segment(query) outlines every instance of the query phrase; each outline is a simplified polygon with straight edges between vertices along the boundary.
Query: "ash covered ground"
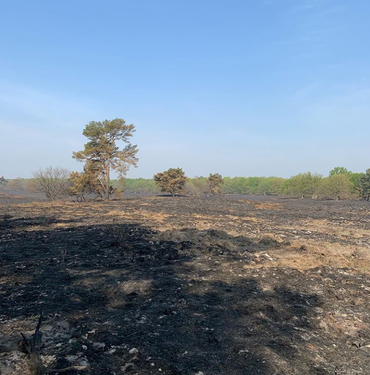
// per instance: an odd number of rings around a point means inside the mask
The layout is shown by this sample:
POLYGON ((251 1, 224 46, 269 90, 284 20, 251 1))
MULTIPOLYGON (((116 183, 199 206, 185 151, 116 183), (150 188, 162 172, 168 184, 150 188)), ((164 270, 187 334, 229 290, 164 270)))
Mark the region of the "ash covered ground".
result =
POLYGON ((370 265, 370 206, 368 202, 350 201, 323 201, 235 196, 202 198, 184 197, 146 197, 107 202, 29 202, 0 205, 0 374, 28 375, 36 371, 20 347, 21 333, 30 338, 42 313, 42 343, 40 353, 43 373, 111 375, 120 374, 212 375, 275 374, 349 375, 370 373, 370 265))

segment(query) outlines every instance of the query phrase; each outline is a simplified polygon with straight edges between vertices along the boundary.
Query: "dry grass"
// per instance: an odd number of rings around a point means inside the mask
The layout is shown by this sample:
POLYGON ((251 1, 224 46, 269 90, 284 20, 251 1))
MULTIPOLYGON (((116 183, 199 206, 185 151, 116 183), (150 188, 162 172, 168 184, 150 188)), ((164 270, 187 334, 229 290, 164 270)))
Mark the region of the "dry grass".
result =
POLYGON ((254 206, 256 209, 261 210, 275 210, 279 211, 283 209, 283 207, 281 204, 272 202, 259 202, 242 199, 238 201, 245 204, 248 204, 254 206))
MULTIPOLYGON (((370 238, 370 229, 363 228, 356 226, 356 222, 348 220, 314 219, 297 220, 294 225, 283 220, 274 221, 257 213, 272 210, 277 211, 281 217, 285 216, 285 209, 282 204, 273 202, 261 202, 246 200, 233 201, 223 214, 213 212, 208 208, 202 213, 196 213, 186 210, 186 202, 176 199, 146 197, 138 199, 128 199, 121 202, 41 202, 20 204, 3 208, 5 214, 17 217, 21 211, 23 216, 33 218, 44 216, 56 220, 47 224, 49 229, 57 228, 61 229, 89 223, 136 223, 150 227, 161 232, 168 230, 187 228, 194 228, 199 230, 218 229, 225 231, 231 235, 249 237, 262 244, 266 243, 270 248, 268 255, 272 258, 266 263, 256 258, 256 264, 244 267, 289 267, 301 270, 321 266, 346 267, 355 269, 362 272, 370 271, 370 257, 367 247, 361 246, 361 240, 370 238), (341 240, 345 241, 349 238, 360 241, 358 246, 342 244, 341 240), (279 233, 283 232, 297 233, 289 241, 279 233), (329 235, 336 239, 335 243, 325 240, 319 237, 329 235), (251 205, 259 211, 247 209, 246 204, 251 205), (173 207, 181 208, 182 212, 173 211, 173 207), (306 235, 302 236, 303 230, 306 235), (317 238, 309 233, 315 234, 317 238)), ((30 225, 25 230, 39 230, 45 223, 38 225, 30 225)), ((359 212, 364 216, 365 212, 359 212)))

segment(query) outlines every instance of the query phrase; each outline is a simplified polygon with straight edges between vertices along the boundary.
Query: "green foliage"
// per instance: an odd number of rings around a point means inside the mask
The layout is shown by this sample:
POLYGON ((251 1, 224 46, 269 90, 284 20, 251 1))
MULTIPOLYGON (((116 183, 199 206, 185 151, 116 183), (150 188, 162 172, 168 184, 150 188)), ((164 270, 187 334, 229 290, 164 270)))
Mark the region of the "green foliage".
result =
POLYGON ((246 181, 247 179, 243 177, 236 177, 232 178, 228 177, 224 177, 224 191, 229 194, 249 194, 249 192, 247 192, 246 181))
POLYGON ((338 175, 342 174, 347 175, 351 174, 353 172, 348 171, 345 167, 337 167, 333 168, 329 173, 329 176, 338 175))
POLYGON ((364 176, 364 173, 356 173, 350 172, 348 175, 351 182, 351 192, 355 194, 359 193, 358 192, 357 186, 358 186, 359 181, 362 176, 364 176))
POLYGON ((272 177, 263 177, 259 178, 258 184, 255 189, 255 193, 261 195, 276 196, 280 194, 281 189, 284 182, 284 178, 272 177))
POLYGON ((221 194, 222 192, 222 186, 224 182, 222 175, 221 175, 217 173, 213 174, 210 174, 207 180, 210 192, 214 195, 221 194))
POLYGON ((370 201, 370 169, 367 169, 365 174, 362 174, 358 179, 356 187, 359 195, 362 200, 370 201))
POLYGON ((224 192, 231 194, 256 195, 279 195, 284 179, 276 177, 250 177, 246 178, 242 177, 237 177, 233 178, 225 177, 224 180, 224 192))
POLYGON ((333 174, 326 178, 323 178, 321 181, 317 191, 317 195, 322 198, 327 198, 339 200, 340 199, 348 199, 353 197, 352 187, 353 186, 348 173, 340 173, 336 174, 333 174))
POLYGON ((295 197, 314 197, 316 193, 322 177, 321 175, 314 173, 308 172, 293 176, 285 181, 282 185, 282 194, 295 197))
MULTIPOLYGON (((147 194, 152 194, 157 193, 161 190, 158 187, 155 183, 154 179, 143 179, 145 178, 130 179, 126 178, 124 181, 124 188, 126 192, 136 193, 147 194)), ((112 184, 114 188, 119 188, 121 182, 117 180, 112 180, 112 184)))
POLYGON ((105 120, 101 122, 97 122, 93 121, 86 125, 83 134, 90 140, 85 145, 84 150, 73 153, 73 158, 79 161, 84 161, 88 164, 87 169, 93 170, 95 178, 100 185, 103 191, 103 197, 108 200, 112 190, 110 183, 110 169, 116 170, 120 178, 124 178, 130 166, 136 167, 138 162, 136 155, 138 151, 137 146, 130 143, 130 139, 135 131, 134 124, 127 125, 124 119, 117 119, 111 120, 105 120), (127 145, 121 149, 115 144, 120 141, 127 145))
POLYGON ((180 168, 171 168, 166 171, 154 175, 154 180, 156 184, 160 187, 162 191, 170 193, 174 196, 182 192, 187 181, 188 181, 188 177, 186 177, 184 171, 180 168))
POLYGON ((251 195, 259 194, 259 191, 261 191, 261 189, 259 189, 261 182, 264 177, 249 177, 245 179, 244 187, 245 187, 246 194, 253 194, 251 195))
POLYGON ((360 177, 364 174, 362 173, 354 173, 348 170, 347 168, 343 167, 334 167, 329 173, 329 177, 336 175, 344 175, 348 176, 351 182, 351 193, 356 194, 357 192, 357 187, 360 177))

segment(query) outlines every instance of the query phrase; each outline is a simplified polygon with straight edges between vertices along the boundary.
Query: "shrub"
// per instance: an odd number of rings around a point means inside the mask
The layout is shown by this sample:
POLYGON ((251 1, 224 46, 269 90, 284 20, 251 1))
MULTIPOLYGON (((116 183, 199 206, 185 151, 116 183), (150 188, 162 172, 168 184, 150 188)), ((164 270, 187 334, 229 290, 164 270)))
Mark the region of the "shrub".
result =
POLYGON ((58 167, 54 168, 50 166, 44 169, 40 169, 32 174, 34 178, 32 182, 33 190, 44 193, 49 200, 55 200, 60 197, 67 195, 70 187, 69 176, 70 175, 69 170, 58 167))
POLYGON ((185 184, 188 180, 188 177, 186 177, 184 171, 180 168, 171 168, 166 171, 154 175, 154 180, 156 184, 160 187, 162 191, 170 193, 174 196, 182 192, 184 188, 185 184))

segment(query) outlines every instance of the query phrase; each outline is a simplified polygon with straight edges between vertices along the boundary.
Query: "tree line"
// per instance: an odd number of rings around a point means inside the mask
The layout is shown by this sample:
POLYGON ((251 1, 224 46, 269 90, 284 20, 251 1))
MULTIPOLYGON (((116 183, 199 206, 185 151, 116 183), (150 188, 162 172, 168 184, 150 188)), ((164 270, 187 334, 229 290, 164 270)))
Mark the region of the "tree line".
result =
MULTIPOLYGON (((134 179, 127 178, 123 180, 119 179, 110 180, 110 194, 120 196, 123 192, 141 194, 156 194, 163 192, 175 195, 182 194, 197 196, 225 194, 258 195, 321 199, 355 199, 370 200, 370 168, 364 173, 353 173, 342 167, 337 167, 330 172, 328 177, 309 172, 296 175, 286 179, 278 177, 223 177, 216 173, 206 177, 187 178, 181 168, 170 168, 170 170, 182 170, 181 181, 177 177, 173 180, 163 179, 163 171, 157 176, 157 180, 140 178, 134 179)), ((4 190, 22 190, 44 192, 48 198, 52 200, 64 195, 73 195, 77 197, 81 194, 81 190, 75 183, 76 172, 71 172, 58 168, 49 167, 38 171, 34 179, 21 179, 3 180, 0 184, 4 190)), ((94 191, 93 185, 88 192, 85 185, 83 191, 87 194, 93 194, 97 197, 104 198, 99 194, 100 189, 98 184, 98 192, 94 191)))
MULTIPOLYGON (((258 195, 321 199, 358 199, 369 200, 370 194, 370 168, 364 173, 354 173, 343 167, 337 167, 329 172, 328 178, 312 172, 301 173, 286 179, 279 177, 223 177, 217 174, 222 180, 222 184, 216 184, 216 189, 210 187, 209 182, 209 177, 201 177, 189 178, 183 186, 182 192, 191 195, 224 194, 258 195)), ((141 193, 153 193, 158 192, 158 188, 155 184, 155 180, 151 179, 126 179, 126 190, 141 193)))
POLYGON ((88 140, 81 151, 73 152, 73 158, 84 163, 83 172, 71 172, 61 167, 40 169, 33 173, 33 179, 27 180, 17 179, 8 181, 2 176, 0 180, 0 187, 15 190, 25 189, 45 193, 48 199, 53 200, 65 195, 75 196, 79 200, 84 200, 86 195, 92 194, 106 200, 112 195, 121 196, 125 190, 140 193, 157 193, 161 191, 175 196, 179 194, 200 195, 234 194, 251 195, 264 195, 311 198, 342 199, 353 199, 358 198, 369 201, 370 197, 370 168, 364 173, 354 173, 343 167, 337 167, 331 170, 328 177, 309 172, 296 175, 286 179, 278 177, 223 177, 217 173, 211 174, 207 177, 188 178, 182 168, 171 168, 166 171, 155 174, 152 179, 127 179, 126 174, 130 167, 136 167, 138 163, 137 154, 138 150, 137 145, 131 145, 131 139, 135 131, 134 124, 127 125, 124 119, 117 118, 113 120, 93 121, 85 126, 83 134, 88 140), (112 171, 116 172, 118 179, 112 181, 111 176, 112 171))

